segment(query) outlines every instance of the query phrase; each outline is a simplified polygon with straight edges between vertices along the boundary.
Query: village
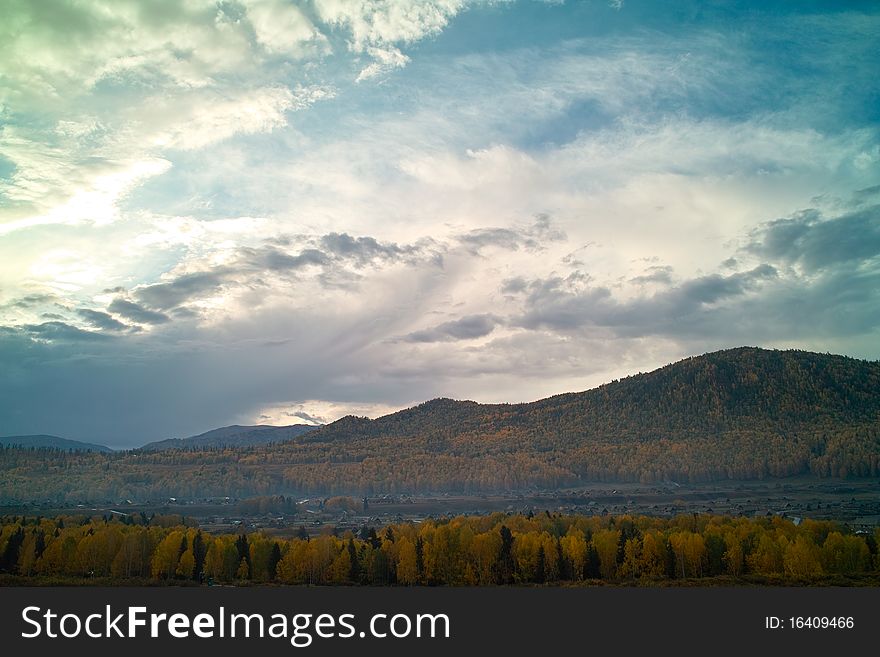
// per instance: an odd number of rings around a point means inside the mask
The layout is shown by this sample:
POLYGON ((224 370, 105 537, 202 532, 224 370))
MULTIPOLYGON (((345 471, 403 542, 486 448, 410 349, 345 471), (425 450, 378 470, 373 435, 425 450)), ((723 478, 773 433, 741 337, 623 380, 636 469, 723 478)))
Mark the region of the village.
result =
POLYGON ((528 515, 541 513, 596 516, 639 515, 669 517, 684 514, 706 514, 742 517, 782 516, 798 524, 805 518, 838 521, 857 531, 871 531, 880 524, 880 479, 824 480, 791 478, 759 481, 719 482, 708 484, 686 484, 670 481, 658 486, 627 483, 600 483, 563 490, 535 490, 489 494, 383 494, 366 497, 342 496, 331 497, 283 495, 244 499, 225 497, 190 499, 172 497, 162 500, 121 500, 98 504, 83 502, 72 507, 60 508, 50 502, 2 508, 3 513, 137 515, 175 515, 189 519, 210 533, 259 532, 279 538, 307 535, 357 533, 365 528, 405 522, 420 523, 426 519, 499 513, 528 515))

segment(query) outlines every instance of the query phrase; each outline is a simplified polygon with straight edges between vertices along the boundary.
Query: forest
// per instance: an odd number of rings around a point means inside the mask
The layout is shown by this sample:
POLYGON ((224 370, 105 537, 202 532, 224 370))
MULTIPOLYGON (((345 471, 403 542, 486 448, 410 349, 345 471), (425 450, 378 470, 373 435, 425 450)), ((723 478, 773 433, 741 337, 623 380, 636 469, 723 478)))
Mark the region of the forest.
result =
POLYGON ((585 482, 690 483, 811 475, 815 477, 880 477, 880 363, 806 352, 739 348, 690 358, 646 374, 639 374, 581 393, 570 393, 530 403, 485 405, 440 398, 375 420, 349 416, 288 441, 270 445, 103 453, 0 447, 0 504, 31 502, 71 503, 136 501, 217 496, 246 497, 281 494, 361 495, 409 493, 518 491, 533 487, 557 489, 585 482))
POLYGON ((290 540, 257 533, 211 535, 180 516, 117 516, 3 517, 0 535, 0 584, 170 585, 252 584, 410 586, 414 585, 481 586, 508 585, 732 585, 736 584, 877 585, 880 581, 879 531, 852 533, 844 524, 806 519, 798 524, 780 517, 744 518, 691 514, 665 519, 643 516, 587 516, 543 513, 535 515, 496 514, 367 527, 341 534, 329 527, 310 537, 304 527, 290 540))

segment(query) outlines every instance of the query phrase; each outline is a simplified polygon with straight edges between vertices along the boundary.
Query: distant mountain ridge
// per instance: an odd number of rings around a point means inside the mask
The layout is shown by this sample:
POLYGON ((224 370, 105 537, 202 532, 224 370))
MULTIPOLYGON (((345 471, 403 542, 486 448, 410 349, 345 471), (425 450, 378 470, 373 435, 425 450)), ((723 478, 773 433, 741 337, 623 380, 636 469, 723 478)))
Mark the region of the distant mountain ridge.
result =
POLYGON ((12 436, 0 437, 0 445, 7 446, 18 446, 26 448, 47 448, 74 451, 113 452, 113 450, 103 445, 96 444, 67 439, 51 435, 20 435, 12 436))
POLYGON ((677 436, 710 436, 741 429, 784 431, 821 422, 870 425, 880 423, 880 362, 796 350, 782 351, 743 347, 690 357, 647 373, 640 373, 581 392, 564 393, 532 402, 512 404, 488 404, 439 398, 375 419, 348 416, 322 427, 307 439, 311 441, 350 440, 354 438, 430 435, 437 440, 476 438, 502 430, 524 432, 552 447, 588 442, 593 438, 642 441, 677 436))
POLYGON ((880 362, 794 350, 782 351, 743 347, 688 358, 650 372, 633 375, 583 392, 567 393, 528 403, 494 405, 440 398, 376 419, 348 416, 320 428, 309 427, 295 436, 285 437, 284 428, 224 428, 221 443, 241 430, 284 442, 231 447, 219 452, 191 443, 192 450, 142 450, 71 457, 66 454, 8 450, 0 462, 0 499, 106 499, 304 494, 313 495, 517 491, 566 488, 592 482, 687 483, 791 477, 880 477, 880 362))
POLYGON ((182 439, 169 439, 148 443, 139 449, 146 451, 160 451, 170 449, 190 449, 220 447, 244 447, 288 441, 317 428, 312 425, 297 424, 286 426, 277 426, 263 425, 247 426, 233 425, 216 429, 194 436, 182 439))

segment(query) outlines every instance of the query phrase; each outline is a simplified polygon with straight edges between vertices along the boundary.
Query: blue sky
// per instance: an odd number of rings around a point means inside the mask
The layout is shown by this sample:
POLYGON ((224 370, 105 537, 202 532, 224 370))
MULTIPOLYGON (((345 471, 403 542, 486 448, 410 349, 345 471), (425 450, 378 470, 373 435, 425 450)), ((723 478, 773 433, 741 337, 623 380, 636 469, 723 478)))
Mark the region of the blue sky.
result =
POLYGON ((880 342, 880 153, 876 65, 880 13, 868 3, 379 1, 5 2, 0 37, 0 434, 49 433, 126 447, 228 424, 322 422, 350 413, 374 416, 437 396, 493 401, 523 401, 587 387, 699 353, 739 345, 808 349, 876 359, 880 342))

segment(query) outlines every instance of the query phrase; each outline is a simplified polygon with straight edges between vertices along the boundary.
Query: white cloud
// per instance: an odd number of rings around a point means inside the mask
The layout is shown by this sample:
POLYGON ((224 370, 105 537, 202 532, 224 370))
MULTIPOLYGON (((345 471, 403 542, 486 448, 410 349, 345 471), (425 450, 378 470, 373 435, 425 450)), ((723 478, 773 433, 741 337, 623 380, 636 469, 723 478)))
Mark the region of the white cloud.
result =
POLYGON ((356 79, 359 82, 372 78, 395 69, 404 67, 409 61, 409 57, 403 54, 399 49, 392 47, 383 47, 381 48, 371 46, 367 48, 367 54, 375 60, 360 72, 356 79))
POLYGON ((350 47, 354 52, 365 52, 368 47, 400 42, 405 43, 416 41, 428 35, 437 33, 445 27, 451 18, 466 5, 462 0, 315 0, 315 6, 321 21, 347 29, 351 36, 350 47))
POLYGON ((300 9, 291 3, 277 0, 253 0, 247 4, 247 16, 253 27, 258 42, 270 53, 283 54, 298 58, 309 52, 321 52, 327 49, 326 38, 303 13, 300 9))
POLYGON ((322 98, 331 96, 333 92, 317 87, 297 89, 295 93, 286 87, 266 87, 240 91, 231 96, 224 94, 214 98, 203 96, 194 101, 182 103, 178 100, 169 105, 164 105, 159 99, 154 106, 155 115, 169 122, 165 125, 156 126, 152 135, 148 129, 143 134, 143 138, 159 148, 197 149, 226 139, 236 134, 252 134, 269 131, 287 124, 286 113, 293 109, 301 109, 322 98))
POLYGON ((280 426, 295 424, 327 424, 347 415, 353 415, 359 417, 368 417, 372 419, 398 411, 406 407, 406 404, 396 405, 358 401, 347 402, 341 401, 313 400, 302 400, 276 404, 261 408, 245 420, 255 424, 266 424, 280 426))
POLYGON ((327 24, 346 31, 349 36, 348 45, 350 52, 367 54, 373 61, 361 70, 356 78, 358 83, 406 65, 410 59, 397 48, 397 44, 409 44, 440 32, 456 14, 467 4, 462 0, 315 0, 315 7, 320 19, 327 24))

